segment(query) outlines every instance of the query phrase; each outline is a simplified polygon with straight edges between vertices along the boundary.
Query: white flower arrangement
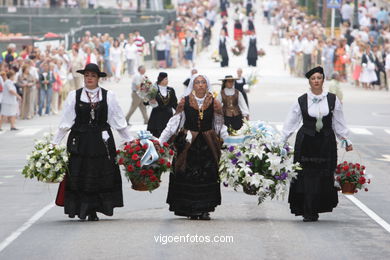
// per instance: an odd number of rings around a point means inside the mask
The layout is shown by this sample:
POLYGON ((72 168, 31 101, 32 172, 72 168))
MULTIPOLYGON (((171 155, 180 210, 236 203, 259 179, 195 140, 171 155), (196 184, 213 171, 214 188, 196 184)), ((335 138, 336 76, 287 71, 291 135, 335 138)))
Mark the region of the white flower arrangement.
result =
POLYGON ((293 150, 289 145, 282 142, 280 136, 275 133, 272 127, 268 126, 261 122, 257 122, 251 125, 246 120, 244 125, 237 134, 244 136, 243 142, 234 145, 230 145, 223 149, 221 157, 219 170, 220 174, 220 178, 225 187, 231 186, 237 191, 238 187, 242 186, 245 193, 253 195, 257 195, 259 204, 263 202, 266 197, 280 199, 284 199, 290 183, 297 175, 297 170, 301 169, 298 163, 293 163, 293 150))
POLYGON ((65 175, 68 171, 68 154, 65 145, 54 145, 50 142, 53 136, 54 135, 46 133, 44 134, 44 138, 35 142, 34 149, 29 156, 27 154, 27 163, 23 169, 22 174, 27 178, 37 178, 38 181, 49 183, 58 183, 63 180, 65 175))
POLYGON ((249 75, 247 79, 247 83, 244 87, 245 91, 248 92, 258 84, 259 80, 259 76, 256 71, 253 70, 249 75))

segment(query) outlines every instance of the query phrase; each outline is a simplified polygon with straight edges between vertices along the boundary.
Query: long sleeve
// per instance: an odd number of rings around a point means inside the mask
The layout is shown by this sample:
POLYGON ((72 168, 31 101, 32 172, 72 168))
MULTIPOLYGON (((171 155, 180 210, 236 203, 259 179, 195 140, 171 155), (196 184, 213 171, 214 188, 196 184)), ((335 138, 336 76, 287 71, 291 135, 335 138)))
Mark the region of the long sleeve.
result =
POLYGON ((332 127, 338 139, 342 140, 347 139, 348 139, 349 133, 349 131, 346 125, 346 124, 342 108, 342 105, 338 98, 336 96, 336 100, 335 107, 333 113, 332 127))
POLYGON ((180 112, 182 113, 179 113, 170 118, 166 127, 161 134, 159 139, 160 143, 162 143, 166 142, 175 134, 177 130, 184 126, 185 119, 185 115, 184 112, 180 112))
POLYGON ((301 110, 297 101, 293 106, 288 115, 284 123, 282 133, 282 139, 285 143, 291 135, 297 130, 300 125, 302 118, 301 110))
POLYGON ((108 91, 107 94, 108 116, 108 124, 113 128, 117 130, 122 139, 126 142, 132 141, 134 139, 129 130, 127 126, 127 123, 122 110, 117 100, 115 93, 108 91))
POLYGON ((228 129, 226 125, 224 125, 224 119, 223 115, 216 113, 214 113, 214 119, 213 124, 215 132, 223 139, 225 139, 229 136, 228 133, 228 129))
POLYGON ((239 92, 238 104, 242 114, 244 117, 247 116, 249 116, 249 109, 241 92, 239 92))
POLYGON ((76 100, 75 99, 76 91, 71 91, 68 95, 66 100, 64 106, 59 126, 57 131, 53 139, 53 144, 57 144, 56 145, 60 144, 63 139, 67 133, 73 125, 75 121, 76 115, 75 108, 75 104, 76 100))

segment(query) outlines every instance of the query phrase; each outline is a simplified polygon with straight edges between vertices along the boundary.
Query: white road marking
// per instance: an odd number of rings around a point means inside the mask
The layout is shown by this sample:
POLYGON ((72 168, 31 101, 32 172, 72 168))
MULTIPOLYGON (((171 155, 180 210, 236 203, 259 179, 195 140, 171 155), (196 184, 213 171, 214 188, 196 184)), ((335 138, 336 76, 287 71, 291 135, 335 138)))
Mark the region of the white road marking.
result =
POLYGON ((374 212, 370 209, 364 204, 362 202, 352 195, 343 195, 346 197, 351 201, 359 208, 365 213, 372 219, 381 226, 388 232, 390 233, 390 224, 388 223, 380 217, 374 212))
POLYGON ((5 133, 5 130, 1 130, 3 131, 0 131, 0 135, 5 133))
POLYGON ((15 134, 17 136, 32 136, 41 131, 44 128, 26 128, 28 129, 24 129, 20 131, 15 134))
POLYGON ((3 182, 0 182, 0 184, 3 184, 3 182))
POLYGON ((389 162, 390 162, 390 155, 382 155, 383 158, 376 159, 379 160, 389 162))
POLYGON ((53 207, 54 207, 54 203, 50 203, 36 213, 20 227, 9 236, 0 243, 0 252, 1 252, 9 245, 15 240, 25 231, 29 228, 44 215, 53 207))
POLYGON ((368 130, 364 128, 350 128, 351 132, 355 133, 353 134, 364 135, 373 135, 373 133, 368 130))
POLYGON ((384 131, 388 134, 390 134, 390 129, 384 129, 384 131))
POLYGON ((13 175, 5 175, 7 176, 2 176, 7 179, 16 177, 13 175))

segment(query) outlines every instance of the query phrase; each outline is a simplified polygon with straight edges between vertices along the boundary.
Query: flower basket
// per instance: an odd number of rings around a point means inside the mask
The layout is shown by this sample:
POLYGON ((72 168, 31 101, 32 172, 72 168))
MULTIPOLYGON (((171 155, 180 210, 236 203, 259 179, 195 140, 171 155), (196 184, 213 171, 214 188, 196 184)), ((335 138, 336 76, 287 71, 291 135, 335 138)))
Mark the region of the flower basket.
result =
POLYGON ((245 48, 241 42, 242 41, 237 41, 237 44, 232 48, 231 49, 232 53, 236 56, 240 56, 244 52, 245 48))
POLYGON ((220 62, 222 61, 222 57, 221 56, 217 50, 216 50, 212 53, 211 58, 214 62, 220 62))
POLYGON ((266 55, 266 52, 262 49, 261 49, 257 51, 257 55, 260 57, 262 57, 266 55))
MULTIPOLYGON (((219 170, 222 183, 226 187, 231 186, 237 191, 238 187, 242 187, 245 194, 258 196, 258 204, 261 204, 267 197, 274 198, 283 198, 288 191, 288 187, 292 179, 296 178, 299 169, 299 164, 293 162, 293 152, 291 147, 281 142, 279 136, 274 133, 273 128, 260 122, 250 124, 247 120, 240 130, 236 132, 237 136, 241 136, 239 143, 231 144, 222 151, 219 170)), ((237 139, 234 137, 231 143, 237 139)))
POLYGON ((161 185, 157 182, 153 184, 152 187, 148 186, 148 184, 143 180, 139 180, 133 177, 129 177, 130 182, 131 180, 132 185, 132 189, 139 191, 151 191, 156 189, 161 185))
POLYGON ((342 184, 344 185, 341 185, 342 192, 343 194, 352 195, 355 193, 356 185, 352 183, 346 182, 344 183, 342 184))
POLYGON ((341 190, 343 194, 353 194, 359 192, 357 191, 363 189, 368 192, 368 186, 371 182, 371 175, 367 175, 365 171, 366 167, 358 163, 354 163, 345 161, 337 165, 335 172, 335 186, 341 190))
POLYGON ((243 187, 243 192, 249 195, 256 195, 257 193, 257 188, 255 186, 247 184, 244 184, 243 187))
POLYGON ((169 172, 171 165, 171 159, 175 152, 170 147, 168 143, 165 143, 161 146, 158 140, 151 135, 149 131, 140 131, 138 134, 139 138, 129 143, 124 145, 121 149, 117 151, 117 160, 119 165, 123 165, 125 170, 125 175, 132 184, 132 189, 139 191, 150 191, 157 189, 160 185, 162 173, 169 172))
POLYGON ((34 147, 33 151, 27 157, 28 162, 23 169, 22 173, 25 178, 36 178, 38 181, 46 183, 58 183, 62 181, 68 171, 68 154, 65 145, 53 145, 51 142, 53 134, 45 133, 43 139, 36 141, 34 147))

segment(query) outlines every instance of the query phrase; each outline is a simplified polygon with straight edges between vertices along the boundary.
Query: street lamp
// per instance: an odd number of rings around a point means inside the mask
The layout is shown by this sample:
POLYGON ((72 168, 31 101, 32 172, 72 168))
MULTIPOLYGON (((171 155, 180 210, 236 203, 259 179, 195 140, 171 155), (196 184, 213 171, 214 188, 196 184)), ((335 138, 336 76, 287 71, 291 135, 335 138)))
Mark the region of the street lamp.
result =
POLYGON ((354 11, 353 22, 353 26, 354 28, 358 28, 359 26, 358 10, 358 0, 354 0, 354 11))

